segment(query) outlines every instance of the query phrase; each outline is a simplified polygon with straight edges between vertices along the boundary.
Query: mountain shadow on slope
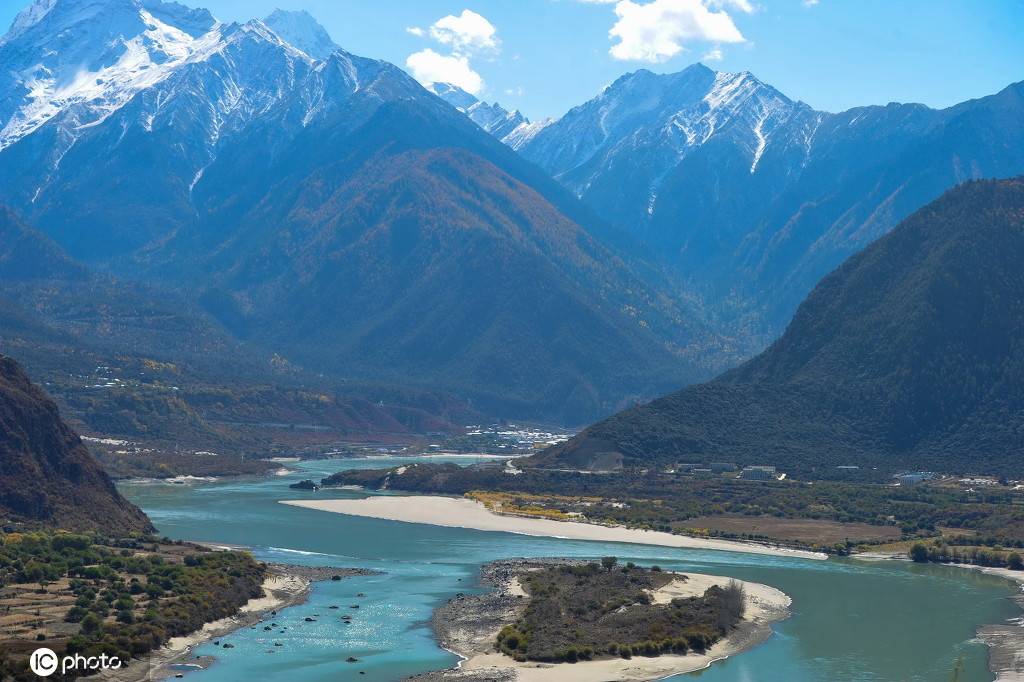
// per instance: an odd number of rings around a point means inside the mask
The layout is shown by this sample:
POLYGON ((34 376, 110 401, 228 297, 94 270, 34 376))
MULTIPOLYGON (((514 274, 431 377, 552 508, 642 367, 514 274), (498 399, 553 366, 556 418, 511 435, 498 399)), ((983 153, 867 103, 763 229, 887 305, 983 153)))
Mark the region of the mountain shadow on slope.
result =
POLYGON ((800 475, 830 477, 841 464, 877 467, 879 476, 903 469, 1019 475, 1024 473, 1024 274, 1024 179, 1001 181, 975 181, 959 186, 905 220, 900 226, 826 277, 803 303, 783 336, 760 356, 708 383, 691 387, 595 424, 572 440, 536 456, 535 464, 588 469, 597 459, 620 455, 627 468, 714 460, 773 465, 800 475))

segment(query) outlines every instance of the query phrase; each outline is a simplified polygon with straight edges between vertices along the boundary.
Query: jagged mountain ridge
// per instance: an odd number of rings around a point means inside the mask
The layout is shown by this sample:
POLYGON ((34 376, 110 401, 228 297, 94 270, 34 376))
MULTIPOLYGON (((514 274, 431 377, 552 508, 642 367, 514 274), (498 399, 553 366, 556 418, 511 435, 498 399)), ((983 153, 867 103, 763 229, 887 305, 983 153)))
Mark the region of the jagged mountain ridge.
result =
POLYGON ((484 102, 457 86, 447 83, 432 83, 428 89, 463 113, 484 130, 516 151, 525 145, 545 127, 551 123, 551 118, 534 123, 517 110, 509 111, 496 102, 492 103, 484 102))
POLYGON ((539 466, 585 468, 620 457, 629 468, 713 460, 772 465, 804 477, 837 477, 837 465, 859 465, 865 474, 884 478, 900 470, 930 470, 954 473, 1020 475, 1024 468, 1021 434, 1024 430, 1024 349, 1019 331, 1024 323, 1024 276, 1019 264, 1024 255, 1024 179, 971 182, 954 189, 919 211, 825 278, 801 306, 785 334, 764 353, 711 382, 686 389, 595 424, 575 438, 533 458, 539 466))
POLYGON ((302 51, 314 59, 319 60, 326 59, 339 48, 325 29, 306 11, 288 11, 277 9, 264 19, 264 23, 286 42, 302 51))
POLYGON ((959 182, 972 178, 1007 177, 1024 172, 1024 83, 1015 84, 997 94, 940 111, 912 103, 862 107, 839 113, 820 112, 787 97, 749 73, 720 73, 698 63, 678 73, 659 75, 643 70, 624 75, 594 99, 575 108, 519 148, 520 153, 541 166, 602 215, 637 236, 690 286, 696 288, 719 314, 770 336, 785 326, 795 308, 818 280, 848 257, 891 229, 897 222, 959 182))
MULTIPOLYGON (((305 366, 363 380, 408 369, 399 379, 467 395, 498 410, 502 404, 540 416, 553 406, 565 420, 578 422, 710 371, 701 349, 718 344, 687 302, 672 299, 654 271, 640 273, 599 238, 610 229, 568 192, 393 65, 335 50, 321 61, 291 45, 262 21, 215 25, 201 39, 207 47, 187 58, 167 75, 85 127, 76 125, 73 105, 0 151, 0 195, 80 262, 172 288, 200 303, 239 338, 261 343, 267 351, 301 357, 305 366), (428 327, 393 336, 367 330, 389 328, 414 299, 455 319, 488 306, 496 292, 486 281, 463 281, 453 292, 442 278, 428 277, 423 292, 411 286, 386 289, 388 296, 352 289, 381 317, 339 327, 338 292, 314 288, 349 267, 351 250, 335 232, 344 228, 327 208, 343 213, 359 208, 359 231, 379 252, 366 260, 389 263, 390 281, 416 280, 415 262, 391 258, 410 222, 438 230, 433 246, 453 249, 452 253, 422 253, 425 262, 464 268, 482 278, 518 278, 512 267, 541 274, 547 295, 537 313, 551 320, 584 320, 592 329, 552 325, 551 348, 573 348, 594 364, 561 363, 558 353, 536 353, 513 319, 469 327, 476 336, 446 345, 428 327), (424 201, 423 188, 434 184, 468 201, 470 234, 497 234, 501 258, 447 236, 436 212, 464 210, 441 201, 424 201), (377 191, 363 170, 389 158, 411 171, 391 195, 377 191), (483 174, 477 187, 488 199, 467 195, 433 172, 459 177, 464 164, 483 174), (341 335, 312 348, 302 330, 333 330, 341 335), (375 239, 394 230, 393 216, 405 216, 393 240, 375 239), (546 250, 523 235, 544 235, 546 250), (324 240, 305 244, 293 238, 301 234, 324 240), (423 357, 438 358, 433 368, 415 360, 423 357), (627 364, 637 371, 622 381, 627 364), (549 380, 559 386, 545 398, 549 380), (624 348, 632 361, 618 362, 624 348)), ((153 15, 135 0, 56 0, 66 6, 102 2, 153 15)), ((493 310, 530 314, 520 301, 493 310)))

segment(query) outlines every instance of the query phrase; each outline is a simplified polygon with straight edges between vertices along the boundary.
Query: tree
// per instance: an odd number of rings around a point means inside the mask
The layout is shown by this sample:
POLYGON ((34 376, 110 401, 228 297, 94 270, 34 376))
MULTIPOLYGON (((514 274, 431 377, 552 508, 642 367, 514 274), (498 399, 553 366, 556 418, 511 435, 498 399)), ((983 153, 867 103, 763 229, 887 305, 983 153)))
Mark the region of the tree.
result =
POLYGON ((1018 552, 1012 552, 1007 558, 1007 566, 1012 570, 1024 570, 1024 560, 1018 552))
POLYGON ((929 553, 927 547, 921 543, 915 543, 910 550, 910 557, 914 562, 923 563, 927 563, 929 560, 929 553))
POLYGON ((100 620, 94 613, 90 613, 84 617, 81 622, 81 629, 83 633, 91 634, 99 631, 101 624, 100 620))
POLYGON ((601 563, 604 568, 607 572, 611 572, 617 564, 617 557, 611 556, 601 558, 601 563))

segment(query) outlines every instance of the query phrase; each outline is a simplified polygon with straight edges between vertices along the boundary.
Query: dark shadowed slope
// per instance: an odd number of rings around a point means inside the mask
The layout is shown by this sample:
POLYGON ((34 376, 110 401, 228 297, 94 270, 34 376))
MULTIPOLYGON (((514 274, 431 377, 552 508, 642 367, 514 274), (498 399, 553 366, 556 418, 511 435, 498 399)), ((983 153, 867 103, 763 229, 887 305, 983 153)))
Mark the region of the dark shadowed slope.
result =
POLYGON ((472 398, 476 406, 491 413, 579 422, 614 411, 670 383, 696 380, 702 373, 703 350, 716 341, 682 303, 660 292, 577 221, 562 203, 586 214, 562 189, 432 96, 423 102, 386 104, 358 127, 344 125, 334 118, 308 128, 274 158, 255 158, 279 132, 276 124, 252 129, 248 140, 208 169, 201 201, 210 203, 210 219, 198 228, 181 232, 159 251, 176 278, 190 272, 204 285, 203 300, 236 334, 333 375, 391 380, 443 389, 472 398), (253 181, 239 181, 239 168, 249 169, 253 181))
POLYGON ((34 386, 16 362, 5 356, 0 356, 0 516, 3 520, 52 526, 74 530, 98 529, 117 534, 152 530, 152 526, 142 511, 121 497, 110 480, 76 435, 62 421, 55 405, 38 387, 34 386))
POLYGON ((827 475, 838 465, 878 466, 881 472, 910 467, 957 472, 1024 474, 1024 200, 1024 180, 972 182, 956 188, 904 221, 900 226, 827 277, 803 303, 783 337, 759 357, 711 382, 684 390, 596 424, 571 441, 537 456, 538 465, 586 467, 601 453, 621 452, 628 466, 714 459, 774 465, 793 472, 827 475))
POLYGON ((354 438, 364 434, 397 434, 444 430, 478 417, 464 402, 437 391, 402 389, 379 382, 345 383, 323 379, 232 338, 213 318, 176 294, 94 272, 70 258, 57 244, 0 206, 0 352, 15 358, 58 400, 67 421, 88 433, 144 439, 151 445, 158 441, 204 450, 253 453, 256 449, 272 447, 264 434, 254 437, 238 432, 249 424, 274 423, 315 424, 354 438))

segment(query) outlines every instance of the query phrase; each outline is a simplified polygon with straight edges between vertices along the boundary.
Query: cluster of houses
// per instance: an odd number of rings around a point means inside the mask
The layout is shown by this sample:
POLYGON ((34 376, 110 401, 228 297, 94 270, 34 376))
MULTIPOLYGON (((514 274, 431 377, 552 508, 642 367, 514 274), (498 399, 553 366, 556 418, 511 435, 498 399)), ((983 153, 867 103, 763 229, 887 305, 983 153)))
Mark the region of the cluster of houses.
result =
POLYGON ((676 473, 694 475, 698 476, 702 475, 707 476, 728 474, 738 472, 738 478, 742 480, 754 480, 758 481, 781 480, 786 475, 777 473, 775 466, 761 465, 746 466, 741 468, 734 462, 712 462, 708 464, 686 463, 677 465, 672 472, 676 473))
POLYGON ((938 477, 934 472, 928 472, 920 471, 918 472, 907 472, 896 475, 896 479, 901 486, 910 486, 915 485, 932 480, 938 477))

